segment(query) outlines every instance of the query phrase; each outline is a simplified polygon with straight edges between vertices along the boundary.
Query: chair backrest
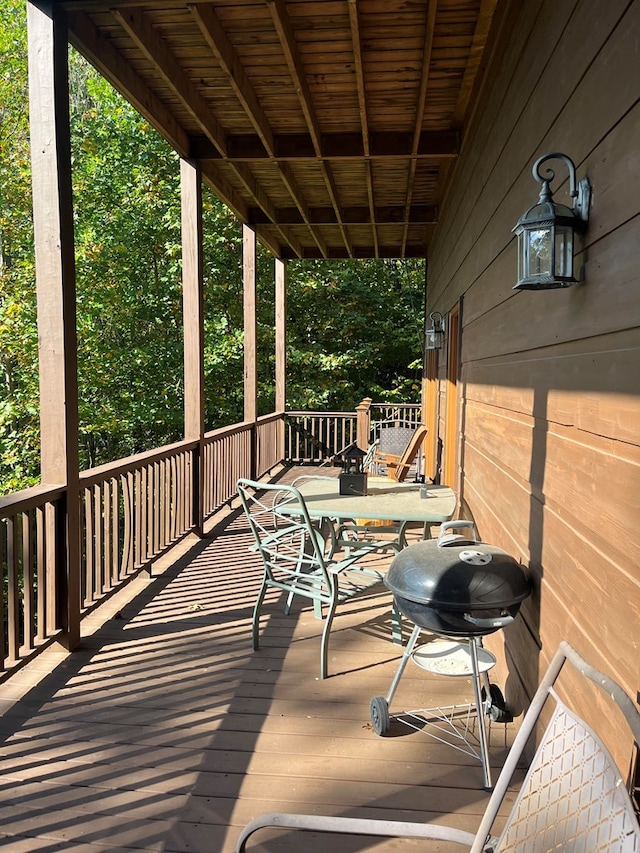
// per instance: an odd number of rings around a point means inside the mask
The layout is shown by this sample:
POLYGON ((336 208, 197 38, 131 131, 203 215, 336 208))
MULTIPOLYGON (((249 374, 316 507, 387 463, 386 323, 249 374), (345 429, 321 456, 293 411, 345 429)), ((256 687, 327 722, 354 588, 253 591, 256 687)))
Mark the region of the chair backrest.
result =
POLYGON ((297 593, 313 597, 319 583, 326 589, 330 588, 330 583, 325 556, 326 545, 321 531, 312 524, 304 499, 296 487, 287 485, 261 483, 242 478, 238 480, 237 490, 256 544, 256 550, 261 554, 268 583, 286 590, 295 585, 297 593), (305 584, 304 575, 314 574, 314 579, 305 584))
POLYGON ((498 853, 547 853, 551 851, 595 853, 640 853, 640 828, 630 796, 614 760, 598 735, 559 698, 553 686, 566 659, 584 676, 602 688, 618 706, 628 723, 636 743, 640 743, 640 716, 629 698, 615 682, 588 665, 568 644, 562 643, 526 714, 490 800, 471 852, 478 853, 488 850, 498 853), (487 845, 487 838, 499 806, 528 739, 547 700, 556 703, 551 718, 541 738, 513 808, 499 837, 487 845))
POLYGON ((404 481, 421 447, 428 432, 427 427, 421 424, 416 429, 413 433, 410 440, 400 458, 392 462, 387 456, 387 476, 399 482, 404 481))

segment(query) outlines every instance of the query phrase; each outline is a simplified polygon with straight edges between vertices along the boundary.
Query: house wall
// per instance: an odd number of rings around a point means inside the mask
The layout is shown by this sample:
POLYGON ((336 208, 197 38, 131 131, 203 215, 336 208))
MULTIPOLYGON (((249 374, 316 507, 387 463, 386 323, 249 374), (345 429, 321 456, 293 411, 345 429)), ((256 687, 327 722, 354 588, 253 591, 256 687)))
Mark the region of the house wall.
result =
MULTIPOLYGON (((529 567, 535 590, 512 627, 487 638, 485 644, 500 657, 495 679, 516 711, 522 709, 561 639, 569 640, 585 658, 617 679, 634 700, 640 688, 640 286, 640 2, 636 0, 530 0, 510 3, 494 52, 485 85, 449 189, 429 258, 427 309, 447 312, 462 299, 461 361, 458 415, 460 429, 456 473, 464 517, 472 515, 484 540, 503 547, 529 567), (517 269, 515 236, 510 232, 521 214, 536 202, 540 187, 530 172, 538 156, 554 151, 566 153, 576 163, 578 180, 587 174, 593 186, 593 199, 587 236, 585 282, 568 289, 534 292, 513 291, 517 269)), ((568 204, 566 167, 556 161, 555 199, 568 204)), ((438 375, 446 375, 442 349, 438 375)))

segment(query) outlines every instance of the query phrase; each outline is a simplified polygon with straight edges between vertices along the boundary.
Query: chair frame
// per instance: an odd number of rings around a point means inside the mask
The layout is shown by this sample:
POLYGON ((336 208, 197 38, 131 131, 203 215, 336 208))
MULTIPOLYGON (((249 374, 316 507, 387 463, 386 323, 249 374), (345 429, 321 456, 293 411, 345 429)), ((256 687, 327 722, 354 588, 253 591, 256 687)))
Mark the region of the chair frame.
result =
POLYGON ((391 479, 397 482, 403 482, 407 475, 428 433, 428 429, 425 425, 419 424, 413 433, 405 449, 401 455, 390 453, 378 448, 373 459, 373 464, 378 465, 383 464, 386 468, 386 476, 391 479))
POLYGON ((260 634, 260 615, 267 591, 272 587, 288 593, 285 610, 288 616, 293 597, 297 595, 313 600, 315 615, 322 619, 324 606, 326 610, 321 640, 320 676, 323 680, 328 675, 328 651, 330 631, 338 604, 363 592, 383 580, 383 574, 378 571, 356 565, 361 559, 375 552, 397 549, 392 542, 370 542, 348 552, 342 559, 335 559, 340 546, 330 519, 313 522, 309 514, 303 497, 294 485, 268 484, 243 478, 237 481, 237 490, 255 542, 251 549, 260 554, 263 566, 263 578, 253 611, 252 622, 252 646, 255 651, 259 650, 260 634))
POLYGON ((606 851, 610 853, 636 853, 640 848, 640 827, 632 802, 621 775, 607 749, 583 721, 560 700, 553 687, 567 661, 583 676, 601 688, 617 706, 627 722, 637 748, 640 743, 640 716, 632 701, 617 683, 590 665, 567 642, 561 642, 534 696, 513 743, 478 828, 475 834, 443 826, 408 822, 280 813, 271 813, 257 817, 246 826, 238 840, 237 853, 245 853, 248 839, 257 831, 266 827, 391 838, 408 837, 447 841, 464 846, 471 853, 547 853, 551 851, 606 851), (504 828, 498 837, 492 836, 491 831, 509 786, 544 707, 550 698, 555 708, 504 828), (594 801, 603 808, 606 819, 615 824, 616 838, 593 839, 602 829, 601 824, 584 826, 584 820, 595 821, 591 805, 594 801), (548 757, 564 763, 562 779, 581 777, 584 783, 581 788, 567 790, 554 772, 548 757), (543 784, 550 779, 556 788, 547 783, 549 797, 560 803, 558 816, 548 817, 548 801, 543 799, 543 784), (577 750, 569 738, 559 739, 575 731, 583 741, 577 750), (594 771, 588 779, 590 763, 589 749, 593 749, 594 771), (558 760, 558 742, 565 750, 558 760), (526 821, 533 822, 533 827, 526 827, 526 821))

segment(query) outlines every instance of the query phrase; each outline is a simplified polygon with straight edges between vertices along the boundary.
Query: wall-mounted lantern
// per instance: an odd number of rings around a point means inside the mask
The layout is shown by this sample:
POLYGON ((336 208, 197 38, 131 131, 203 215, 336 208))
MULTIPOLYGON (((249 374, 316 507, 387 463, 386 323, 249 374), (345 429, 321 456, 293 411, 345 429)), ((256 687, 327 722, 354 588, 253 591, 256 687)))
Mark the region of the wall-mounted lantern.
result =
POLYGON ((436 350, 442 347, 444 339, 444 319, 440 312, 435 311, 430 313, 431 325, 425 332, 425 350, 436 350))
POLYGON ((569 157, 561 153, 550 153, 538 159, 533 165, 532 172, 535 179, 542 184, 538 202, 521 217, 513 230, 518 238, 518 280, 514 290, 538 290, 568 287, 581 280, 574 269, 574 256, 580 252, 588 218, 591 196, 591 184, 586 176, 577 185, 575 165, 569 157), (540 166, 549 159, 563 160, 568 169, 570 181, 569 192, 574 201, 573 208, 553 202, 549 184, 556 176, 552 168, 546 168, 546 178, 539 173, 540 166))

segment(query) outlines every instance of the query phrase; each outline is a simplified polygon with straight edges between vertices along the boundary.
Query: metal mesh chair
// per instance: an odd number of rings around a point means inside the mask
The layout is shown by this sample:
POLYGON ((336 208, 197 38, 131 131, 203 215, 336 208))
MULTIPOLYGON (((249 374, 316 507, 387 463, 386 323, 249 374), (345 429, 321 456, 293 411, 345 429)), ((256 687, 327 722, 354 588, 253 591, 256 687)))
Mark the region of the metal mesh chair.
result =
POLYGON ((365 543, 336 559, 336 533, 331 522, 313 524, 303 498, 298 489, 290 485, 266 484, 241 478, 237 484, 238 493, 255 541, 253 549, 260 554, 264 570, 263 578, 253 612, 252 627, 253 650, 258 650, 260 613, 267 592, 271 587, 288 593, 285 610, 288 614, 294 596, 302 596, 313 601, 316 615, 321 618, 325 609, 321 646, 320 678, 327 678, 329 633, 338 604, 366 590, 383 579, 383 573, 369 567, 358 565, 359 561, 375 552, 389 550, 389 543, 365 543))
POLYGON ((523 720, 476 833, 427 824, 274 813, 257 818, 245 828, 238 842, 237 853, 244 853, 248 838, 256 831, 266 826, 350 835, 436 839, 461 845, 472 853, 631 853, 640 852, 640 828, 631 798, 615 762, 597 734, 558 697, 554 686, 566 660, 582 675, 598 685, 619 708, 627 722, 636 746, 640 743, 640 716, 632 701, 616 683, 586 663, 571 646, 563 642, 559 647, 523 720), (492 836, 493 825, 525 747, 547 702, 555 706, 513 807, 500 834, 492 836))

